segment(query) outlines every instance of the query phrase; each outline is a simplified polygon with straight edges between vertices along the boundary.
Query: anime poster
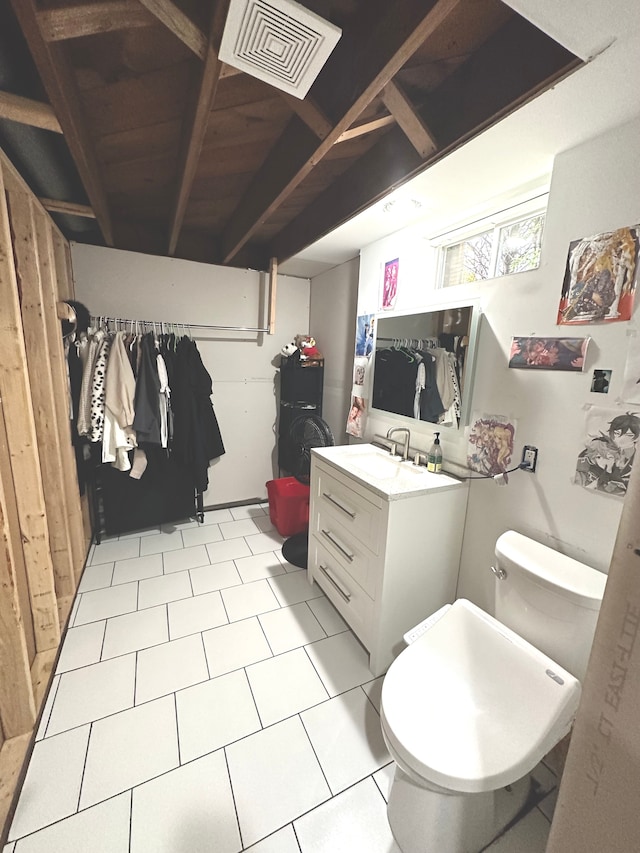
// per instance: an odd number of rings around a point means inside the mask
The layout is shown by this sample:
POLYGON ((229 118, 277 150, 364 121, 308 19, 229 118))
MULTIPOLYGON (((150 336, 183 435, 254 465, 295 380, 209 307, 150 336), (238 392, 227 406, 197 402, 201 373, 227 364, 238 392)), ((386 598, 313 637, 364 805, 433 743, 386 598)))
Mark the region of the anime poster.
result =
POLYGON ((557 325, 574 324, 585 324, 601 321, 622 321, 630 319, 633 311, 634 296, 638 278, 639 226, 633 226, 580 239, 570 243, 557 320, 557 325))
POLYGON ((640 430, 640 417, 639 413, 617 409, 606 409, 598 407, 590 407, 587 412, 585 426, 584 447, 580 452, 577 459, 575 483, 587 489, 623 498, 626 493, 640 430))
POLYGON ((516 422, 504 416, 474 413, 468 435, 467 463, 469 468, 479 473, 491 476, 502 473, 510 467, 513 458, 516 422))
POLYGON ((361 397, 353 396, 351 402, 350 410, 348 416, 346 428, 347 434, 360 438, 363 438, 364 424, 366 413, 366 401, 361 397))
POLYGON ((540 369, 560 371, 583 371, 587 349, 590 338, 554 338, 532 337, 513 337, 510 350, 509 368, 540 369))
POLYGON ((356 327, 356 335, 355 356, 360 357, 364 356, 369 357, 373 351, 375 332, 375 315, 371 314, 366 314, 357 316, 356 327))
POLYGON ((382 310, 391 310, 395 305, 397 293, 399 270, 399 258, 384 263, 384 274, 382 286, 381 303, 382 310))
POLYGON ((640 408, 640 336, 634 335, 629 338, 629 345, 625 367, 622 391, 620 397, 622 401, 634 404, 640 408))

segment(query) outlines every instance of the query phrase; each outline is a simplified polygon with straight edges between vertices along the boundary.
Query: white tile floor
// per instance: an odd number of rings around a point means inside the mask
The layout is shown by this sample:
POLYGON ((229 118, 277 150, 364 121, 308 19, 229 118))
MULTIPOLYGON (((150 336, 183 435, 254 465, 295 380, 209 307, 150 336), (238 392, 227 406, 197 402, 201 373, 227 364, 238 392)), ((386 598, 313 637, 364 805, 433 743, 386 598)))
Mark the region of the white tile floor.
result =
MULTIPOLYGON (((399 853, 386 821, 386 801, 393 768, 379 730, 380 679, 372 679, 364 650, 318 587, 308 585, 306 574, 283 560, 282 539, 271 526, 265 504, 207 512, 205 525, 187 522, 111 539, 92 549, 36 738, 36 743, 4 853, 150 853, 240 853, 399 853)), ((539 804, 488 849, 493 853, 543 853, 553 811, 556 778, 542 764, 536 773, 539 804)))

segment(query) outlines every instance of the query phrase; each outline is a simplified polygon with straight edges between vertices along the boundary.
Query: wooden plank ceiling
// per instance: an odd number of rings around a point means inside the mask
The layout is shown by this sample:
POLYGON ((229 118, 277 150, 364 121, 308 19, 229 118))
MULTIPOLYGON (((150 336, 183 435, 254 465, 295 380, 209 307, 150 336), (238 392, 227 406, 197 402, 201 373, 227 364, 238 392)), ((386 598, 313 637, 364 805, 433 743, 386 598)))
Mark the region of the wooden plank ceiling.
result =
MULTIPOLYGON (((301 4, 342 28, 341 39, 303 101, 219 62, 218 51, 230 0, 47 0, 10 0, 50 103, 34 102, 18 92, 0 92, 0 116, 63 134, 90 203, 77 205, 76 214, 95 217, 106 246, 266 270, 270 256, 284 261, 540 92, 580 65, 575 57, 498 0, 306 0, 301 4)), ((68 212, 80 198, 46 199, 49 208, 68 212)))

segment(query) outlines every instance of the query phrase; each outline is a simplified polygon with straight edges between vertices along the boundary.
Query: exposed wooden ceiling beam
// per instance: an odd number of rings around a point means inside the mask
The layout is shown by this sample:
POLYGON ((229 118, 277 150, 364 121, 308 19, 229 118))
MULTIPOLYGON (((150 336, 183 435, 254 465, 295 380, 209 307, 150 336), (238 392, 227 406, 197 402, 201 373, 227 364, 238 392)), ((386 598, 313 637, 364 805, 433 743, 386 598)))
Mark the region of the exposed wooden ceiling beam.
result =
POLYGON ((139 0, 102 0, 104 2, 75 4, 71 6, 57 7, 38 11, 38 22, 45 42, 59 41, 124 29, 153 25, 158 20, 139 4, 139 0))
POLYGON ((424 158, 436 151, 438 146, 432 134, 400 86, 392 80, 382 89, 381 96, 382 100, 420 156, 424 158))
POLYGON ((291 108, 316 135, 320 139, 324 139, 332 130, 333 124, 312 98, 308 96, 303 99, 297 98, 284 91, 279 91, 280 96, 288 103, 291 108))
POLYGON ((67 143, 99 225, 106 245, 113 245, 112 223, 105 193, 94 152, 92 141, 87 129, 74 74, 69 65, 62 45, 44 41, 37 20, 37 12, 34 0, 11 0, 15 15, 20 25, 53 108, 62 128, 67 143))
POLYGON ((168 254, 174 256, 203 143, 223 64, 219 61, 218 52, 228 8, 228 0, 220 0, 215 6, 210 29, 210 33, 197 97, 184 122, 178 177, 178 187, 170 225, 168 254))
POLYGON ((66 202, 48 198, 41 197, 39 200, 43 207, 50 212, 76 216, 84 218, 97 218, 91 206, 70 202, 66 202))
MULTIPOLYGON (((256 175, 223 233, 223 263, 229 262, 260 225, 269 218, 327 153, 338 139, 353 123, 431 33, 435 31, 463 0, 440 0, 426 10, 424 0, 405 0, 401 16, 391 3, 378 29, 365 45, 361 45, 360 54, 369 58, 371 64, 361 73, 365 76, 356 82, 355 94, 345 103, 339 116, 333 116, 334 126, 324 139, 319 141, 315 135, 295 116, 271 150, 260 172, 256 175)), ((322 73, 341 73, 340 59, 357 48, 343 41, 340 52, 331 55, 322 73)), ((353 92, 353 86, 345 87, 353 92)))
POLYGON ((431 95, 419 114, 424 119, 427 115, 441 146, 425 159, 420 156, 399 127, 393 128, 356 163, 277 235, 266 249, 282 263, 354 216, 382 199, 393 189, 416 175, 545 89, 551 80, 556 80, 575 69, 581 62, 559 45, 549 41, 544 34, 524 19, 516 16, 505 25, 431 95), (531 63, 519 63, 518 56, 529 55, 531 63), (505 68, 519 68, 519 74, 505 74, 505 68))
POLYGON ((204 33, 197 27, 189 17, 170 0, 138 0, 146 9, 159 20, 179 39, 201 59, 206 60, 208 48, 208 40, 204 33))
POLYGON ((0 92, 0 118, 7 119, 23 124, 55 132, 62 133, 62 129, 51 105, 6 92, 0 92))
POLYGON ((387 115, 352 127, 348 130, 341 134, 335 143, 340 143, 370 133, 383 127, 395 124, 396 120, 393 115, 387 115))

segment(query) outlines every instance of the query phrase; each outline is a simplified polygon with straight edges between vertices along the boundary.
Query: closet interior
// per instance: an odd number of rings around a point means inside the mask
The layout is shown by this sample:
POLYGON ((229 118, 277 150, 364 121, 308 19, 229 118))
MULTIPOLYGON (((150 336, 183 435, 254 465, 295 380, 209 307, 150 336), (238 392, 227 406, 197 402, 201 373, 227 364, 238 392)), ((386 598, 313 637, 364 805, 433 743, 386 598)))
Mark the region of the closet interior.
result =
POLYGON ((70 431, 68 383, 61 321, 57 315, 60 302, 73 298, 69 244, 4 154, 0 152, 0 538, 0 657, 2 669, 0 684, 0 826, 4 823, 31 739, 86 557, 90 536, 87 501, 80 498, 70 431))
POLYGON ((226 452, 211 399, 213 384, 189 327, 181 324, 91 316, 68 348, 69 370, 73 411, 72 428, 80 485, 88 489, 94 537, 98 544, 104 534, 115 535, 197 516, 203 521, 203 495, 209 484, 208 473, 209 463, 226 452))

